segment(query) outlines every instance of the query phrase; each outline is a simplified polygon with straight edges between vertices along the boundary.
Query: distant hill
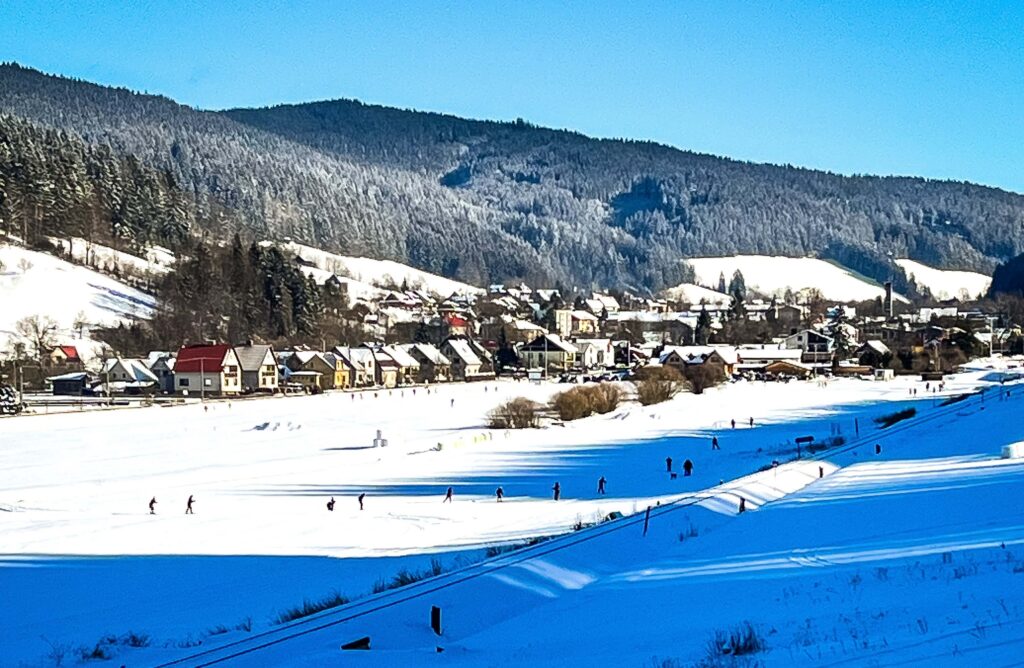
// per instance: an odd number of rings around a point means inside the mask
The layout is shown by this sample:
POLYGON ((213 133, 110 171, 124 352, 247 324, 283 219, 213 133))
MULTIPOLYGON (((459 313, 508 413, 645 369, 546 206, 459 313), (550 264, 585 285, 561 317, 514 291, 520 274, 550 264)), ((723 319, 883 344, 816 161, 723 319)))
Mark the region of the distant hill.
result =
POLYGON ((497 123, 374 106, 346 100, 220 112, 199 111, 165 99, 48 75, 15 65, 0 66, 0 111, 40 125, 65 130, 164 174, 198 203, 192 224, 222 236, 239 226, 262 238, 294 240, 343 254, 399 261, 439 275, 477 285, 516 279, 574 287, 629 287, 654 290, 692 280, 680 258, 749 254, 828 258, 878 281, 895 272, 897 289, 911 293, 905 273, 890 258, 908 258, 937 268, 991 273, 997 263, 1024 251, 1024 196, 978 185, 913 178, 849 177, 792 167, 745 163, 644 142, 591 139, 577 133, 535 127, 525 122, 497 123))

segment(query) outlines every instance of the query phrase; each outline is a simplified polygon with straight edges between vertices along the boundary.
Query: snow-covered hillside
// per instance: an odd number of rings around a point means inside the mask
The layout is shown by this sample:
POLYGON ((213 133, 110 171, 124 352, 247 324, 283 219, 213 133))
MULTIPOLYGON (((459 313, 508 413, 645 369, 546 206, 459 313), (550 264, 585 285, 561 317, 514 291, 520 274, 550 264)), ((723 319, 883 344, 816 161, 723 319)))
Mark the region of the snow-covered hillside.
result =
POLYGON ((436 296, 446 297, 456 293, 463 294, 474 294, 481 293, 483 289, 417 269, 392 261, 339 255, 294 242, 282 243, 282 248, 289 250, 319 269, 350 278, 362 285, 354 285, 355 290, 364 290, 363 286, 373 286, 377 288, 391 288, 406 283, 410 289, 421 289, 436 296))
POLYGON ((157 276, 169 273, 175 261, 173 252, 161 247, 153 247, 146 250, 144 257, 122 252, 100 244, 92 243, 77 237, 61 238, 49 237, 50 242, 67 253, 74 259, 87 265, 112 268, 116 267, 122 271, 127 270, 139 276, 153 275, 157 276))
MULTIPOLYGON (((975 376, 949 380, 945 394, 909 402, 907 389, 924 384, 904 379, 885 384, 843 379, 822 387, 815 383, 739 383, 648 408, 629 403, 610 414, 556 428, 508 433, 484 429, 484 414, 502 399, 523 394, 542 401, 565 386, 503 382, 400 390, 211 404, 206 412, 199 405, 12 419, 3 423, 6 444, 0 451, 0 504, 5 528, 0 534, 0 589, 15 593, 15 604, 0 607, 0 643, 11 660, 33 662, 48 654, 51 643, 90 647, 102 637, 134 631, 151 635, 150 649, 110 648, 124 664, 151 665, 192 654, 279 628, 272 621, 280 610, 333 592, 360 597, 401 569, 422 570, 435 558, 447 569, 465 567, 488 546, 566 530, 578 521, 593 522, 614 511, 629 514, 697 492, 708 499, 691 512, 656 515, 646 543, 635 523, 617 539, 584 541, 590 547, 531 559, 431 596, 308 638, 309 644, 284 643, 279 653, 248 655, 236 665, 321 665, 351 636, 373 635, 375 650, 366 655, 373 665, 416 665, 443 643, 446 660, 461 665, 578 663, 606 652, 609 665, 643 665, 650 655, 689 651, 678 635, 686 630, 701 648, 709 627, 726 623, 727 599, 708 592, 718 573, 700 579, 671 573, 726 561, 732 553, 751 556, 802 536, 773 524, 767 536, 754 525, 761 512, 735 518, 738 494, 746 495, 750 510, 817 481, 817 464, 785 467, 721 485, 791 455, 794 435, 843 436, 865 445, 821 466, 830 477, 837 466, 918 456, 978 458, 1019 435, 1018 421, 1004 419, 1018 404, 991 399, 982 415, 977 400, 941 408, 939 399, 984 383, 975 376), (871 418, 913 405, 923 416, 919 431, 878 431, 871 418), (570 660, 550 644, 571 618, 573 633, 587 634, 570 660), (426 626, 424 605, 443 605, 447 632, 437 641, 426 626), (665 457, 694 460, 694 476, 672 479, 665 472, 665 457), (616 618, 615 649, 591 639, 616 618), (378 428, 389 441, 387 448, 369 447, 378 428), (197 498, 195 517, 182 515, 189 494, 197 498), (455 487, 455 503, 441 503, 447 485, 455 487), (560 481, 563 499, 551 501, 551 486, 560 481), (608 478, 608 495, 595 491, 600 476, 608 478), (147 515, 146 502, 157 497, 157 516, 147 515), (110 583, 117 582, 117 606, 110 606, 110 583), (631 595, 644 602, 638 608, 622 607, 631 595), (882 457, 872 455, 875 438, 886 448, 882 457), (721 438, 721 451, 708 447, 713 433, 721 438), (500 484, 507 495, 499 505, 493 495, 500 484), (658 634, 658 623, 672 625, 673 634, 658 634), (249 617, 252 630, 231 629, 249 617), (333 513, 323 507, 331 496, 338 501, 333 513), (695 613, 718 605, 714 616, 695 613), (355 496, 367 493, 362 512, 355 496)), ((810 538, 856 549, 871 534, 886 534, 869 525, 823 515, 798 522, 810 538), (824 530, 842 525, 845 535, 824 530)), ((812 616, 814 587, 808 580, 784 614, 812 616)), ((832 499, 813 504, 822 514, 855 491, 849 485, 832 499)), ((760 624, 768 608, 743 605, 742 616, 760 624)), ((991 478, 958 467, 959 486, 991 478)), ((902 505, 871 512, 894 523, 902 505)), ((906 493, 865 494, 897 504, 906 493)), ((379 598, 366 598, 356 609, 372 607, 379 598)), ((865 469, 866 483, 884 471, 865 469)), ((815 618, 814 634, 830 630, 815 618)), ((841 580, 834 571, 813 573, 841 580)))
POLYGON ((731 296, 720 292, 697 285, 689 283, 682 283, 665 291, 666 298, 677 301, 686 302, 693 304, 706 304, 729 305, 731 302, 731 296))
POLYGON ((908 277, 913 277, 917 284, 927 287, 937 299, 973 299, 987 291, 991 283, 991 277, 977 272, 945 270, 937 269, 909 259, 900 259, 895 262, 903 268, 908 277))
POLYGON ((727 284, 737 269, 742 272, 747 287, 766 296, 782 296, 787 289, 797 292, 803 289, 818 288, 826 299, 843 302, 873 299, 884 295, 883 286, 830 262, 814 258, 795 258, 749 255, 738 255, 729 257, 695 258, 684 260, 694 268, 696 283, 706 286, 718 286, 720 276, 724 274, 727 284))
POLYGON ((61 341, 68 340, 77 334, 74 325, 81 318, 86 327, 111 325, 137 318, 149 318, 156 305, 153 297, 112 278, 47 254, 12 245, 0 245, 0 349, 11 343, 17 321, 29 316, 48 316, 58 323, 61 341))

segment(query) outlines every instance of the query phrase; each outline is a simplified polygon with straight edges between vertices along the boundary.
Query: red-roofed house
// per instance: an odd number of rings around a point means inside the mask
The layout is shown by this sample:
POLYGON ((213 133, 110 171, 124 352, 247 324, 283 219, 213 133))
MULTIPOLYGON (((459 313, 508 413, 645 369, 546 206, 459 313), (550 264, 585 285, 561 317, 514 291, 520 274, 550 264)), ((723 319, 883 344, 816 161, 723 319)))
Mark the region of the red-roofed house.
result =
POLYGON ((49 357, 50 364, 57 367, 78 368, 82 367, 82 361, 75 346, 57 346, 50 352, 49 357))
POLYGON ((448 328, 448 336, 467 336, 471 333, 470 328, 470 324, 468 320, 451 312, 445 318, 448 328))
POLYGON ((240 394, 242 387, 240 363, 232 347, 226 344, 203 345, 186 345, 179 350, 174 370, 176 391, 182 393, 186 392, 190 395, 227 395, 240 394))

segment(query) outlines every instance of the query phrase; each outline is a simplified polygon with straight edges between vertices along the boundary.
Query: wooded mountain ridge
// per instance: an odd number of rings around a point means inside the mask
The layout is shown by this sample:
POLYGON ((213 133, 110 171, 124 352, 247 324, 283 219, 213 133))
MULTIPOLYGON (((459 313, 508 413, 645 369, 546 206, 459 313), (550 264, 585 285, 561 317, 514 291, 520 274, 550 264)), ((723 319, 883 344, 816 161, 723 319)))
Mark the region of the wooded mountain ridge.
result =
MULTIPOLYGON (((991 272, 997 263, 1024 251, 1024 195, 967 183, 906 177, 845 176, 801 168, 742 162, 639 141, 593 139, 574 132, 542 128, 520 121, 510 123, 467 120, 448 115, 394 109, 345 100, 217 112, 196 110, 167 99, 50 75, 9 63, 0 67, 0 113, 11 117, 1 126, 58 130, 58 139, 122 162, 123 170, 174 188, 173 194, 155 198, 153 207, 170 198, 185 215, 160 215, 172 235, 181 235, 178 220, 223 240, 239 229, 253 238, 280 239, 286 237, 342 253, 394 260, 474 284, 515 280, 577 288, 609 287, 657 290, 688 278, 681 258, 746 253, 826 257, 880 281, 894 274, 898 289, 906 289, 906 278, 890 257, 907 257, 941 268, 991 272)), ((8 141, 7 168, 0 166, 0 177, 23 208, 33 201, 35 192, 77 179, 21 143, 8 141)), ((114 232, 124 238, 137 226, 121 225, 114 232)), ((87 170, 84 178, 103 181, 105 175, 87 170)))

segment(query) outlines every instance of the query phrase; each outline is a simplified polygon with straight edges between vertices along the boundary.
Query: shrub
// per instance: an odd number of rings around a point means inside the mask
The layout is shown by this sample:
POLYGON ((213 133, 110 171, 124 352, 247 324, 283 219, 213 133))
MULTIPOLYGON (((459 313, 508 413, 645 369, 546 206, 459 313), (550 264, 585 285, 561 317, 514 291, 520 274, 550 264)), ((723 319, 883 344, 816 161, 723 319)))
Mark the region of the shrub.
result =
MULTIPOLYGON (((318 600, 312 601, 304 599, 301 605, 285 610, 278 614, 275 623, 282 624, 318 613, 322 611, 343 605, 349 602, 349 598, 335 591, 323 598, 318 600)), ((248 626, 251 630, 251 619, 248 626)))
POLYGON ((744 622, 743 624, 728 631, 716 631, 712 639, 707 642, 707 658, 713 660, 725 656, 739 657, 756 653, 764 649, 764 643, 750 622, 744 622))
POLYGON ((685 382, 679 371, 672 367, 645 367, 637 371, 635 383, 638 402, 645 406, 664 402, 674 397, 685 388, 685 382))
POLYGON ((437 559, 432 559, 429 568, 424 570, 411 570, 407 568, 400 569, 389 581, 381 578, 376 581, 373 587, 373 593, 377 594, 386 591, 399 588, 431 577, 441 575, 444 571, 443 564, 437 559))
POLYGON ((685 377, 689 383, 691 389, 694 394, 702 394, 705 389, 723 383, 726 379, 726 375, 722 366, 708 362, 697 365, 691 365, 686 368, 685 377))
POLYGON ((497 429, 516 429, 535 428, 539 426, 540 406, 537 402, 522 397, 518 397, 501 404, 492 410, 488 417, 489 427, 497 429))
POLYGON ((602 383, 595 385, 584 385, 556 394, 551 401, 550 406, 563 422, 587 417, 595 413, 602 414, 608 413, 616 409, 623 398, 624 393, 619 386, 609 383, 602 383))
POLYGON ((903 420, 910 419, 916 415, 916 408, 911 407, 900 411, 878 417, 874 421, 883 429, 891 426, 903 420))
POLYGON ((150 646, 151 640, 149 635, 130 631, 120 638, 120 643, 129 647, 138 648, 142 648, 150 646))

